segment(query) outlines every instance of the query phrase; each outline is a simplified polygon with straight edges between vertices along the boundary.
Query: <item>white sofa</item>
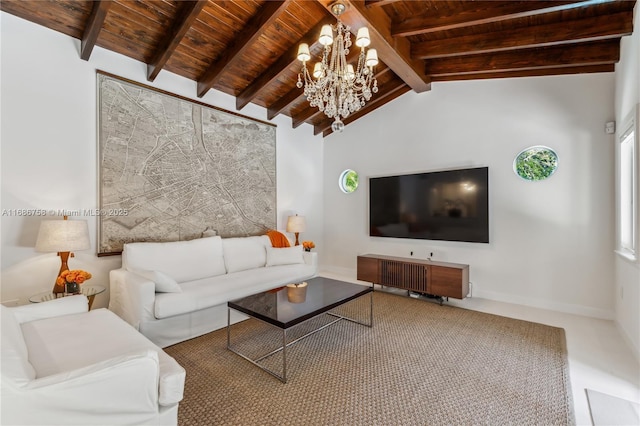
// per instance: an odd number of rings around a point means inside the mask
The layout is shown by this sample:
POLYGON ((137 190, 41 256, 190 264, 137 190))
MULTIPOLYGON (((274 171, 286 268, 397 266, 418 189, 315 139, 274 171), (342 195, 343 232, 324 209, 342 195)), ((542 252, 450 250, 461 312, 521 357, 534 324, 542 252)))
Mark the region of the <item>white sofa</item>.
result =
MULTIPOLYGON (((317 275, 317 253, 303 252, 301 246, 286 248, 272 248, 269 236, 223 238, 217 236, 193 240, 161 243, 126 243, 122 255, 122 268, 110 272, 110 309, 132 325, 161 348, 225 327, 227 323, 227 313, 226 302, 310 278, 317 275)), ((232 311, 232 323, 247 317, 232 311)))
POLYGON ((88 312, 88 301, 85 296, 77 295, 42 303, 11 308, 1 306, 2 335, 1 360, 1 412, 0 423, 6 425, 30 424, 35 425, 177 425, 178 402, 183 398, 185 370, 171 357, 107 309, 99 309, 88 312))

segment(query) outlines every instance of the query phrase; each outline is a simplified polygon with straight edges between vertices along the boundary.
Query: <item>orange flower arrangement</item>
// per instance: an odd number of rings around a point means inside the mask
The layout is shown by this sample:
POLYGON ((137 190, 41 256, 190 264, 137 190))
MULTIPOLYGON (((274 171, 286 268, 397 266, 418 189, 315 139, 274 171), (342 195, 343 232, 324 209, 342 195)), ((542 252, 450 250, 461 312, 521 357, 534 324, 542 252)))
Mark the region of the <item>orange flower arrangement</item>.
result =
POLYGON ((303 241, 302 244, 305 251, 311 251, 311 249, 315 248, 315 243, 314 245, 313 241, 303 241))
POLYGON ((93 277, 91 274, 85 271, 81 270, 64 270, 56 280, 56 284, 63 286, 67 283, 71 283, 82 284, 87 280, 93 277))

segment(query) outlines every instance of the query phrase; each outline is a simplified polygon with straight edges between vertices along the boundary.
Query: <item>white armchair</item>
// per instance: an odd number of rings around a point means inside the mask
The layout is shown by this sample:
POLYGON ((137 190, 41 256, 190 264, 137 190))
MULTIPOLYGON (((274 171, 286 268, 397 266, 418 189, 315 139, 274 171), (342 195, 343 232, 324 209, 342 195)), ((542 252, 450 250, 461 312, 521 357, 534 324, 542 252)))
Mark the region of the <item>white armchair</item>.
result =
POLYGON ((72 296, 38 304, 9 308, 1 306, 2 339, 1 352, 1 424, 117 425, 152 424, 177 425, 178 404, 183 396, 185 371, 176 361, 112 312, 102 308, 89 312, 86 296, 72 296))

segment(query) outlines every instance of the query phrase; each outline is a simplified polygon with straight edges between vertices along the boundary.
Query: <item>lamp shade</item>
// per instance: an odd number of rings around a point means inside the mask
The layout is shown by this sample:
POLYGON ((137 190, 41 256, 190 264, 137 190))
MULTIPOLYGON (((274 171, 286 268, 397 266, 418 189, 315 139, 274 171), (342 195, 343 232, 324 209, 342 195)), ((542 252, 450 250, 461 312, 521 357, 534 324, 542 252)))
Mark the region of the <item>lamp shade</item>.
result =
POLYGON ((297 59, 303 62, 307 61, 311 58, 309 49, 308 44, 302 42, 299 46, 298 50, 297 59))
POLYGON ((322 77, 324 73, 323 72, 322 68, 322 64, 319 62, 314 65, 313 76, 314 78, 318 79, 322 77))
POLYGON ((296 215, 297 216, 289 216, 286 229, 287 232, 299 233, 305 231, 306 227, 305 217, 296 215))
POLYGON ((366 54, 366 61, 365 59, 366 66, 371 67, 375 66, 378 64, 378 60, 377 53, 376 49, 370 49, 366 54))
POLYGON ((358 30, 355 44, 359 47, 366 47, 370 45, 370 37, 368 29, 369 28, 363 27, 358 30))
POLYGON ((321 29, 321 35, 320 33, 319 41, 323 46, 327 46, 332 44, 333 42, 333 31, 330 25, 324 25, 321 29))
POLYGON ((90 248, 90 244, 88 228, 88 224, 86 220, 43 220, 40 226, 35 249, 39 252, 68 252, 80 250, 85 250, 90 248))

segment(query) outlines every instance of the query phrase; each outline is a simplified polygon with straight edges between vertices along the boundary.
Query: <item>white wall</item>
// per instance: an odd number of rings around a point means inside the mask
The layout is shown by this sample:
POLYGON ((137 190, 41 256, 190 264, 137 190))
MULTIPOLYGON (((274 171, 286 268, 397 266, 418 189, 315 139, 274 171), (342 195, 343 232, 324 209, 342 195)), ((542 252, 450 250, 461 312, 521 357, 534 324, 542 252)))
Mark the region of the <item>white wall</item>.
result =
MULTIPOLYGON (((89 62, 79 59, 80 41, 2 12, 0 16, 0 28, 2 40, 1 61, 1 207, 4 213, 1 220, 2 287, 2 301, 16 299, 25 304, 30 294, 51 289, 61 261, 53 254, 36 253, 34 247, 41 218, 5 215, 13 209, 97 209, 96 126, 96 68, 235 112, 235 98, 214 90, 201 99, 196 98, 196 83, 163 70, 153 84, 146 81, 146 65, 100 48, 95 48, 89 62)), ((306 214, 308 230, 301 237, 315 241, 318 247, 322 247, 322 154, 322 138, 313 136, 313 129, 307 124, 293 131, 289 117, 280 116, 273 121, 277 126, 277 200, 278 228, 284 231, 287 216, 292 213, 306 214)), ((108 271, 120 266, 120 257, 96 258, 95 253, 96 217, 87 217, 89 224, 93 249, 77 253, 77 258, 70 260, 70 267, 86 269, 95 275, 90 283, 108 286, 108 271)), ((266 121, 266 109, 250 104, 240 113, 266 121)), ((109 297, 105 294, 96 298, 96 306, 106 306, 109 297)))
POLYGON ((354 278, 357 254, 372 253, 407 256, 413 251, 415 257, 426 258, 433 251, 435 260, 469 264, 474 296, 605 318, 613 319, 613 246, 614 158, 613 137, 604 134, 604 123, 613 120, 614 73, 587 75, 434 83, 430 92, 419 94, 411 92, 345 128, 344 133, 325 137, 325 244, 322 249, 325 270, 354 278), (490 244, 391 239, 368 236, 368 177, 465 167, 488 166, 490 183, 490 244), (512 168, 514 157, 524 148, 540 144, 553 148, 559 156, 559 168, 549 180, 527 183, 515 175, 512 168), (349 167, 360 173, 361 187, 351 195, 341 194, 336 183, 339 173, 349 167))
MULTIPOLYGON (((634 262, 616 254, 614 259, 615 265, 615 303, 616 321, 623 334, 635 352, 637 358, 640 359, 640 260, 634 262)), ((636 4, 634 23, 635 31, 632 36, 623 38, 621 45, 621 60, 616 66, 615 119, 619 126, 618 130, 622 130, 621 126, 623 121, 633 110, 634 106, 640 103, 640 9, 636 4)), ((640 184, 637 184, 638 197, 640 201, 640 184)), ((639 215, 636 229, 640 229, 640 213, 639 215)), ((640 153, 638 153, 638 164, 640 164, 640 153)))

